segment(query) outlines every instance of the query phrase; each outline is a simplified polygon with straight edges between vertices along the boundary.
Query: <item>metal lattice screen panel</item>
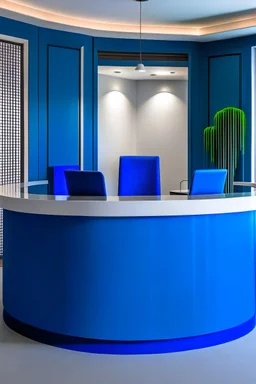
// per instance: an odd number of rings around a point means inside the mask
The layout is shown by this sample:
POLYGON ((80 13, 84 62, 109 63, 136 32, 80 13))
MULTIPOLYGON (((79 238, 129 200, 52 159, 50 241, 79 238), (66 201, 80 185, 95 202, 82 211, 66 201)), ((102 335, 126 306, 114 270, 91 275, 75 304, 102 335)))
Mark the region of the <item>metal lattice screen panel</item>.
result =
MULTIPOLYGON (((10 42, 0 41, 0 185, 22 182, 23 178, 23 91, 23 49, 22 45, 10 42)), ((2 209, 0 209, 0 257, 2 257, 3 251, 3 216, 2 209)))

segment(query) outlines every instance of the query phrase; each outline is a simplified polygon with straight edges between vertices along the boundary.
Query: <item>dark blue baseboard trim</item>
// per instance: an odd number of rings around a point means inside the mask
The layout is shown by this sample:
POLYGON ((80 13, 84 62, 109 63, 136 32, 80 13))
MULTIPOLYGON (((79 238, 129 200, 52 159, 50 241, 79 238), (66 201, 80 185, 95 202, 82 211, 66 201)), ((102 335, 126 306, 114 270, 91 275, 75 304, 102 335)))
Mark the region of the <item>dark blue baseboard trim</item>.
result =
POLYGON ((58 334, 38 329, 17 320, 4 311, 3 316, 6 325, 13 330, 21 335, 38 342, 65 349, 89 353, 121 355, 144 354, 154 354, 178 352, 204 348, 229 342, 244 336, 253 330, 255 326, 255 316, 248 321, 234 328, 212 334, 188 338, 159 341, 126 342, 93 340, 80 338, 58 334))

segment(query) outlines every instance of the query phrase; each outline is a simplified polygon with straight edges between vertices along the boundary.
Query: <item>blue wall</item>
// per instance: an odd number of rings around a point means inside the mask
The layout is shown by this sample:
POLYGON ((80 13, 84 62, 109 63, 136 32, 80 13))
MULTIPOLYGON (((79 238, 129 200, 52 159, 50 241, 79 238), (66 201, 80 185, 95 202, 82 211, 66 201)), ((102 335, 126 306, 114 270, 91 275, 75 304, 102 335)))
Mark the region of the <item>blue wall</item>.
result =
POLYGON ((38 144, 39 152, 39 179, 46 179, 48 165, 78 165, 79 159, 79 150, 78 146, 79 132, 79 117, 81 97, 78 82, 80 83, 80 49, 84 47, 84 93, 83 98, 84 120, 84 165, 85 169, 92 169, 94 165, 93 122, 93 101, 92 97, 93 91, 92 73, 93 57, 92 52, 93 38, 79 34, 56 31, 39 27, 38 40, 39 68, 39 107, 38 111, 39 127, 39 140, 38 144), (61 101, 62 106, 57 107, 61 101))
POLYGON ((48 160, 48 166, 68 165, 67 164, 79 165, 79 154, 80 131, 79 127, 80 103, 80 50, 53 46, 49 46, 48 49, 48 160), (62 138, 58 146, 55 144, 62 138))
POLYGON ((247 37, 225 40, 202 44, 207 67, 208 79, 204 77, 202 80, 207 88, 208 116, 208 125, 212 123, 213 116, 216 111, 221 105, 226 106, 238 106, 245 111, 247 119, 246 152, 244 158, 240 157, 240 164, 236 176, 236 180, 242 180, 251 181, 251 88, 251 47, 256 45, 256 35, 247 36, 247 37), (218 99, 222 101, 220 105, 218 99), (216 82, 215 86, 212 81, 216 82))
POLYGON ((208 98, 209 102, 209 107, 208 111, 209 115, 208 119, 209 125, 213 125, 215 113, 226 107, 230 107, 231 106, 239 108, 241 107, 241 94, 240 63, 241 55, 231 55, 219 56, 215 56, 209 57, 209 94, 208 98))
MULTIPOLYGON (((47 178, 47 166, 54 164, 77 163, 79 156, 78 142, 79 112, 81 97, 77 84, 78 77, 80 73, 80 48, 84 46, 84 95, 83 99, 84 117, 84 159, 85 169, 97 169, 97 77, 98 51, 111 51, 136 52, 139 48, 138 41, 126 39, 93 38, 88 36, 37 27, 0 17, 0 34, 9 35, 29 40, 29 180, 43 179, 47 178), (62 111, 58 105, 59 101, 65 106, 62 111), (67 141, 73 144, 67 149, 67 141), (76 99, 73 105, 68 102, 76 99)), ((256 45, 256 35, 243 38, 206 43, 159 41, 144 41, 142 49, 146 52, 173 53, 187 53, 189 58, 189 141, 188 145, 189 155, 189 175, 195 168, 201 168, 205 166, 205 158, 203 148, 203 129, 213 122, 213 116, 217 110, 226 106, 239 106, 244 110, 247 116, 247 127, 246 154, 237 175, 238 179, 250 180, 251 168, 251 47, 256 45)))

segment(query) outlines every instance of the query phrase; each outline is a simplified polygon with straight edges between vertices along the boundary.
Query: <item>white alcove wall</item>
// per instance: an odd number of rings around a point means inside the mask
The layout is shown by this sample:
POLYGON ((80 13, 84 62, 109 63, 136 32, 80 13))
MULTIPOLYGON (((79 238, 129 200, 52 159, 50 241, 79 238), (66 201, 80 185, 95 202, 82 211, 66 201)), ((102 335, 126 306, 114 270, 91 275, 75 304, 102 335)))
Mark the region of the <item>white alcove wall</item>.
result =
POLYGON ((137 81, 137 138, 136 143, 137 153, 141 155, 156 155, 160 156, 161 172, 161 184, 162 194, 168 195, 171 189, 179 189, 181 180, 187 179, 188 171, 188 137, 187 86, 187 81, 146 81, 137 81))
POLYGON ((119 156, 124 155, 158 155, 161 159, 161 182, 162 194, 169 194, 170 189, 178 189, 181 180, 187 179, 188 169, 188 109, 187 104, 188 82, 184 80, 177 80, 173 81, 143 80, 139 81, 122 79, 103 75, 99 75, 98 128, 98 158, 99 170, 105 174, 108 195, 116 195, 118 190, 118 176, 119 156))
POLYGON ((131 80, 119 79, 111 76, 99 75, 98 98, 98 168, 105 176, 107 191, 108 195, 118 195, 118 179, 119 157, 123 155, 136 155, 136 82, 131 80))

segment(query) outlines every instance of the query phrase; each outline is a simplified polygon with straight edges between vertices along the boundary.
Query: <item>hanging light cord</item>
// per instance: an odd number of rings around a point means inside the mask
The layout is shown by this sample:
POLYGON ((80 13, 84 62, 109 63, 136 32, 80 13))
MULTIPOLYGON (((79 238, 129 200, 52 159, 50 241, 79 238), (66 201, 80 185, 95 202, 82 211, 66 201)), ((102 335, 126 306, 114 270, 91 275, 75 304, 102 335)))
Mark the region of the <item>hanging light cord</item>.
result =
POLYGON ((142 63, 142 1, 140 1, 140 63, 142 63))

